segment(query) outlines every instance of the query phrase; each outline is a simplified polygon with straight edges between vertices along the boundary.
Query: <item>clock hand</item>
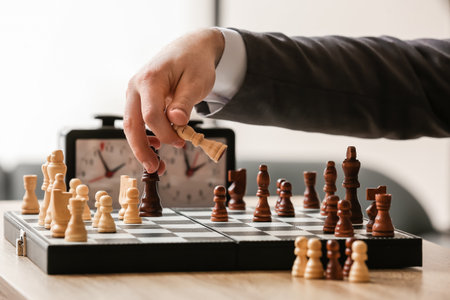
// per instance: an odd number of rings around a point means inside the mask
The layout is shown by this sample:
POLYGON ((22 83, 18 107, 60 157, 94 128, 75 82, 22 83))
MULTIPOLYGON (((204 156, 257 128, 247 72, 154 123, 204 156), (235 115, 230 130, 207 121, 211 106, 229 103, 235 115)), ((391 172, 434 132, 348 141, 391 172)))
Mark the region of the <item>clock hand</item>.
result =
POLYGON ((109 178, 113 176, 118 170, 124 166, 125 166, 125 163, 122 163, 122 164, 118 166, 112 170, 111 171, 107 171, 107 173, 103 175, 99 176, 88 181, 88 183, 92 183, 100 180, 104 178, 109 178))
POLYGON ((105 174, 108 174, 106 173, 111 172, 106 163, 102 155, 100 150, 97 150, 98 153, 102 163, 106 171, 105 174))
POLYGON ((205 163, 202 164, 196 167, 196 165, 198 158, 200 154, 200 152, 197 152, 193 162, 193 166, 189 168, 186 172, 186 176, 189 177, 191 177, 198 169, 202 167, 205 163))
POLYGON ((103 175, 99 176, 88 181, 88 183, 92 183, 100 180, 106 177, 106 175, 103 175))
POLYGON ((189 169, 190 170, 191 167, 190 166, 186 151, 185 147, 183 147, 184 160, 186 167, 186 171, 187 173, 189 169))
POLYGON ((121 164, 112 170, 110 171, 113 173, 117 172, 117 171, 126 165, 126 163, 123 163, 121 164))
POLYGON ((206 165, 206 162, 203 163, 195 167, 190 169, 191 176, 198 170, 205 165, 206 165))

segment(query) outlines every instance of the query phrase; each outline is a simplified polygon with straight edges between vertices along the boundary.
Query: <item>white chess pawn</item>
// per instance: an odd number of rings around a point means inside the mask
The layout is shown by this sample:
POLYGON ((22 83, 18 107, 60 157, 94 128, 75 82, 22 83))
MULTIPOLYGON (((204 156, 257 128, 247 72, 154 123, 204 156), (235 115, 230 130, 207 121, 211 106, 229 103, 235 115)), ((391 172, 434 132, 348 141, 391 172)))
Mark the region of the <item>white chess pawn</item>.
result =
POLYGON ((353 263, 350 269, 349 278, 349 282, 369 282, 370 280, 369 270, 368 269, 365 262, 367 259, 367 246, 365 242, 361 241, 355 241, 352 245, 352 255, 353 263))
POLYGON ((296 256, 292 269, 292 276, 299 277, 303 277, 304 275, 305 270, 307 262, 307 245, 308 241, 307 238, 302 236, 295 239, 295 249, 294 253, 296 256))
POLYGON ((137 188, 133 187, 132 188, 128 188, 126 195, 126 199, 127 207, 124 216, 124 224, 138 224, 142 223, 142 219, 139 216, 138 203, 139 205, 139 192, 137 188))
POLYGON ((92 225, 93 228, 97 228, 101 215, 101 211, 100 206, 101 208, 100 199, 101 197, 105 195, 108 195, 106 191, 100 190, 95 194, 95 206, 97 209, 95 213, 93 218, 92 225))
POLYGON ((307 255, 309 259, 306 265, 304 276, 307 279, 320 279, 324 277, 324 271, 323 266, 320 260, 321 255, 322 257, 321 243, 319 239, 315 238, 310 238, 307 245, 308 247, 307 255))
POLYGON ((98 226, 98 232, 101 233, 112 233, 116 232, 116 228, 114 220, 111 215, 112 209, 113 211, 112 204, 112 198, 108 195, 103 195, 105 196, 101 196, 100 200, 101 208, 100 206, 101 211, 101 215, 98 226))
POLYGON ((21 208, 22 210, 22 214, 39 214, 39 205, 35 191, 35 190, 37 183, 37 176, 35 175, 25 175, 23 177, 25 192, 21 208))

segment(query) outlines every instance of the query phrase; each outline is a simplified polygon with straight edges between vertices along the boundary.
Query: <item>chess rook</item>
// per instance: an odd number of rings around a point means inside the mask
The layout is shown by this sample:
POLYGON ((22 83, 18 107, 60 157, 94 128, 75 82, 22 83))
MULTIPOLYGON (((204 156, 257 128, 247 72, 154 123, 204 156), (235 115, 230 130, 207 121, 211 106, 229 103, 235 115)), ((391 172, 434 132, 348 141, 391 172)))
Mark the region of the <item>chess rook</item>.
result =
POLYGON ((142 193, 141 203, 139 207, 139 217, 157 217, 162 216, 162 210, 161 201, 158 192, 157 187, 157 183, 159 179, 157 172, 149 173, 144 169, 142 179, 143 184, 144 182, 143 195, 142 193))
POLYGON ((112 202, 112 198, 108 195, 103 195, 105 196, 101 196, 100 201, 101 216, 99 221, 98 228, 98 232, 101 233, 115 233, 116 231, 116 227, 114 221, 114 220, 111 215, 112 210, 113 212, 112 202))
POLYGON ((367 246, 365 242, 358 240, 353 243, 352 248, 352 255, 353 263, 350 269, 349 276, 349 282, 369 282, 370 278, 369 271, 365 262, 368 259, 367 254, 367 246))
POLYGON ((326 208, 327 202, 327 198, 332 195, 334 195, 337 190, 336 186, 337 172, 336 170, 334 161, 328 161, 323 175, 324 175, 325 184, 323 190, 325 192, 325 196, 322 202, 320 211, 321 215, 327 215, 326 208))
POLYGON ((379 186, 376 188, 368 188, 366 191, 366 198, 368 201, 372 201, 372 202, 366 210, 367 215, 369 219, 368 223, 366 225, 366 232, 371 234, 372 230, 372 229, 376 216, 378 212, 375 201, 376 194, 386 194, 387 189, 386 186, 379 186))
POLYGON ((48 187, 50 183, 50 180, 48 172, 48 166, 50 163, 51 159, 51 155, 48 155, 46 161, 41 167, 44 179, 41 189, 44 191, 44 198, 42 202, 41 203, 38 221, 38 225, 43 226, 45 225, 45 221, 46 213, 48 206, 50 202, 51 193, 48 192, 48 187))
POLYGON ((354 146, 350 146, 347 148, 346 159, 343 161, 342 166, 344 174, 344 180, 342 185, 346 190, 345 199, 349 201, 351 205, 351 220, 353 224, 362 224, 363 222, 362 210, 357 197, 357 190, 360 186, 358 179, 358 175, 360 167, 360 161, 356 159, 356 149, 354 146))
POLYGON ((377 237, 394 237, 394 229, 389 212, 391 204, 391 194, 376 194, 376 207, 378 211, 375 220, 374 224, 372 228, 372 236, 377 237))
POLYGON ((232 182, 231 186, 227 189, 230 196, 230 199, 228 205, 228 209, 233 210, 245 210, 246 205, 243 199, 246 189, 246 169, 241 168, 237 170, 228 170, 228 181, 232 182))
POLYGON ((254 212, 253 222, 271 222, 271 213, 267 198, 268 198, 270 194, 268 188, 270 183, 270 179, 266 165, 263 164, 259 166, 259 171, 257 177, 257 181, 258 189, 256 195, 258 198, 258 202, 254 212))
POLYGON ((189 141, 196 147, 200 146, 200 147, 213 161, 217 163, 223 155, 226 149, 227 149, 227 145, 216 141, 205 139, 203 134, 195 132, 193 128, 187 125, 185 126, 178 126, 174 125, 173 127, 179 136, 183 139, 189 141))
POLYGON ((276 192, 278 196, 275 206, 274 210, 276 211, 274 212, 278 212, 278 207, 280 203, 281 199, 280 196, 281 190, 281 186, 282 182, 286 181, 286 179, 284 178, 279 178, 276 183, 276 188, 277 188, 276 192))
POLYGON ((295 248, 294 253, 296 256, 296 258, 293 265, 291 274, 295 277, 303 277, 304 275, 305 270, 307 262, 307 245, 308 241, 306 237, 303 236, 301 237, 296 238, 295 243, 295 248))
POLYGON ((319 201, 317 193, 315 189, 316 179, 316 172, 309 172, 305 171, 304 174, 304 180, 306 188, 305 187, 304 198, 303 207, 306 208, 311 208, 316 209, 320 208, 320 201, 319 201))
POLYGON ((323 266, 320 260, 321 255, 322 257, 321 243, 319 239, 315 238, 310 238, 307 245, 308 247, 307 255, 309 258, 308 262, 307 262, 304 275, 305 279, 320 279, 324 277, 324 271, 323 266))
POLYGON ((25 192, 22 203, 21 210, 22 214, 39 214, 39 203, 36 195, 35 190, 37 183, 37 176, 35 175, 25 175, 23 177, 25 192))
POLYGON ((337 212, 338 211, 337 206, 339 199, 339 197, 335 195, 330 195, 326 200, 326 210, 327 216, 324 222, 324 226, 323 229, 324 233, 334 233, 336 225, 339 219, 337 212))
POLYGON ((293 205, 291 201, 292 192, 292 188, 291 183, 287 181, 283 181, 281 184, 280 199, 277 215, 283 217, 294 217, 295 215, 295 211, 293 205))
POLYGON ((335 236, 338 237, 353 237, 354 233, 354 232, 351 220, 351 215, 352 213, 350 209, 351 207, 350 201, 343 199, 338 202, 338 213, 337 213, 339 217, 338 223, 336 224, 335 231, 335 236))
POLYGON ((52 237, 57 238, 64 238, 68 225, 71 215, 69 209, 68 210, 69 199, 72 198, 72 193, 63 191, 59 189, 54 188, 52 191, 53 204, 52 211, 52 225, 51 227, 52 237))
POLYGON ((107 195, 107 192, 102 190, 98 191, 97 191, 95 195, 95 206, 97 210, 96 211, 93 218, 92 222, 92 226, 93 228, 97 228, 101 215, 101 210, 100 208, 101 206, 100 202, 100 198, 105 195, 107 195))
POLYGON ((348 277, 350 270, 351 266, 353 263, 353 261, 351 257, 352 253, 352 245, 354 241, 356 241, 357 240, 353 237, 349 237, 351 238, 347 238, 345 244, 346 248, 345 253, 347 257, 343 269, 343 275, 344 277, 348 277))
POLYGON ((215 187, 214 192, 214 199, 215 205, 212 211, 211 217, 211 221, 216 222, 227 222, 228 220, 228 215, 225 204, 226 198, 226 190, 224 186, 220 185, 215 187))
POLYGON ((326 245, 327 249, 327 256, 329 260, 327 266, 325 275, 326 279, 333 280, 343 280, 343 275, 341 266, 338 260, 340 256, 339 249, 339 243, 335 240, 328 240, 326 245))

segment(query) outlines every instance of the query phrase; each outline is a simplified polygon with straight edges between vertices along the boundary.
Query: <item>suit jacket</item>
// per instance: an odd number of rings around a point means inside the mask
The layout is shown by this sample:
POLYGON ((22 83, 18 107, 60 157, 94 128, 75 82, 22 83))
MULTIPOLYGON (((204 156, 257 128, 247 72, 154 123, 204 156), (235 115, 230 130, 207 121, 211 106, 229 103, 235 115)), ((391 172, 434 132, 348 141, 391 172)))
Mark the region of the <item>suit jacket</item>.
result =
POLYGON ((224 108, 211 117, 253 124, 278 126, 298 130, 372 138, 383 137, 397 139, 405 139, 423 136, 438 137, 450 137, 450 40, 439 40, 427 39, 404 41, 391 37, 377 37, 350 38, 338 36, 316 37, 288 37, 279 33, 255 33, 237 29, 243 38, 247 53, 247 69, 245 79, 239 91, 224 108))

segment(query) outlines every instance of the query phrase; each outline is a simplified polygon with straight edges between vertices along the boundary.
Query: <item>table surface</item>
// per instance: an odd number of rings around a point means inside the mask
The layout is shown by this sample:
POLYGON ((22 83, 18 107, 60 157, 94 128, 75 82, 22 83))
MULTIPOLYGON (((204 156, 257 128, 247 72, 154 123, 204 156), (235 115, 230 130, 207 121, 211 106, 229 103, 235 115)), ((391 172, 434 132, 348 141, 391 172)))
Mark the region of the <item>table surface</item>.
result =
MULTIPOLYGON (((3 217, 0 226, 0 299, 22 299, 26 298, 39 299, 83 299, 88 297, 94 299, 115 299, 129 297, 136 299, 146 298, 167 299, 173 298, 192 299, 206 298, 211 299, 246 299, 250 298, 267 299, 272 298, 292 299, 302 297, 311 299, 328 297, 334 299, 378 299, 384 298, 407 299, 448 299, 448 287, 450 283, 450 250, 427 241, 423 241, 423 267, 389 270, 370 270, 371 282, 360 284, 343 281, 317 280, 306 280, 302 278, 293 278, 289 271, 192 272, 174 273, 147 273, 84 275, 48 275, 44 273, 27 258, 16 256, 15 248, 3 238, 3 217)), ((0 201, 0 215, 9 210, 19 210, 21 201, 0 201)), ((247 199, 249 205, 256 199, 247 199)))

